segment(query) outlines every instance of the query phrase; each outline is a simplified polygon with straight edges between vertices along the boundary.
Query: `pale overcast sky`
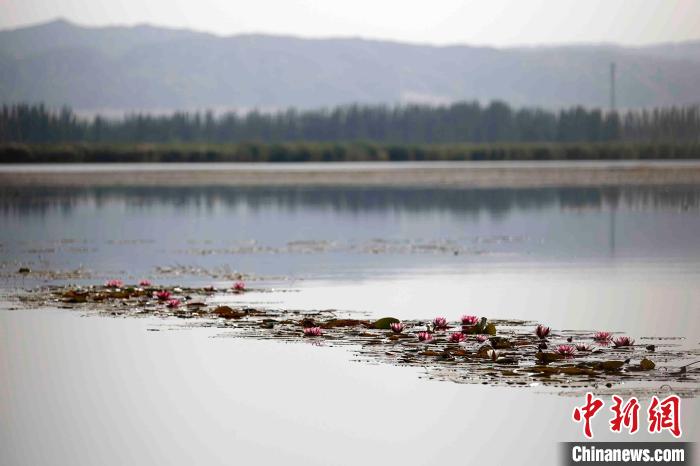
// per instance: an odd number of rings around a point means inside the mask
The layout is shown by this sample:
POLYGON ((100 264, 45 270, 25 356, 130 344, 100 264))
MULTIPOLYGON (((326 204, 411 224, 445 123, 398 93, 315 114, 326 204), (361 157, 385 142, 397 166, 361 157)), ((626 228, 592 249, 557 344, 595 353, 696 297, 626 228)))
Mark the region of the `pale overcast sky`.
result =
POLYGON ((401 0, 77 0, 0 0, 0 25, 3 29, 42 22, 61 17, 84 25, 133 24, 147 23, 155 25, 196 29, 225 35, 254 32, 297 35, 307 37, 352 36, 438 44, 464 43, 502 46, 513 45, 614 42, 624 44, 639 44, 700 39, 700 0, 443 0, 423 1, 401 0))

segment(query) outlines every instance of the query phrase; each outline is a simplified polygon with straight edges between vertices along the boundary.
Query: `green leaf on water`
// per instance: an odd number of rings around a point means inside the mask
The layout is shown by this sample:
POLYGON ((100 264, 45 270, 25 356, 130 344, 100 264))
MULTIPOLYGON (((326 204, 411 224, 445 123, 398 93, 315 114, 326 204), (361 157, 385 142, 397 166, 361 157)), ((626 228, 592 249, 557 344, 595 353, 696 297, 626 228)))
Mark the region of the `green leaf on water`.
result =
POLYGON ((395 323, 399 323, 400 321, 401 320, 391 317, 387 317, 379 319, 375 323, 374 321, 373 327, 376 329, 383 329, 387 330, 390 329, 390 324, 395 323))
POLYGON ((245 315, 245 311, 234 310, 233 308, 223 305, 225 306, 219 306, 212 311, 216 315, 225 319, 239 319, 245 315))
POLYGON ((511 342, 506 338, 502 337, 496 337, 494 336, 489 339, 491 346, 495 349, 505 349, 510 348, 513 346, 511 342))
POLYGON ((70 290, 62 294, 63 302, 70 303, 83 303, 87 302, 88 294, 87 292, 83 292, 74 290, 70 290))
POLYGON ((615 371, 620 369, 624 365, 624 361, 604 361, 600 363, 599 367, 604 370, 607 371, 615 371))
POLYGON ((652 370, 655 368, 655 363, 652 361, 646 358, 645 358, 641 360, 640 365, 641 369, 645 371, 652 370))
POLYGON ((563 356, 557 353, 549 353, 538 351, 535 355, 537 360, 542 364, 548 364, 563 359, 563 356))

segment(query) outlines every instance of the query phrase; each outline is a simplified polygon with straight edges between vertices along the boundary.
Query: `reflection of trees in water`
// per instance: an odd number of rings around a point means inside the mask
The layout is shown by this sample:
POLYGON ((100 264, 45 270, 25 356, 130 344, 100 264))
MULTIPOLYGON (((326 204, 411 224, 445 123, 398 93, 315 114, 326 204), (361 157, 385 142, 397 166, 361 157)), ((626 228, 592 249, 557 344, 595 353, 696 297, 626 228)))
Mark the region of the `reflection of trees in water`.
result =
POLYGON ((434 188, 284 187, 102 187, 80 188, 0 188, 0 210, 5 214, 27 215, 44 214, 51 211, 68 212, 80 205, 94 205, 98 207, 113 203, 124 203, 130 208, 171 207, 193 209, 211 209, 218 206, 231 207, 244 205, 252 211, 273 208, 285 210, 312 209, 331 209, 336 211, 352 213, 380 212, 389 210, 410 212, 443 211, 458 215, 473 216, 483 214, 500 217, 514 210, 528 211, 549 208, 560 208, 566 210, 613 210, 620 208, 655 210, 665 209, 700 211, 700 186, 645 187, 557 188, 442 189, 434 188))

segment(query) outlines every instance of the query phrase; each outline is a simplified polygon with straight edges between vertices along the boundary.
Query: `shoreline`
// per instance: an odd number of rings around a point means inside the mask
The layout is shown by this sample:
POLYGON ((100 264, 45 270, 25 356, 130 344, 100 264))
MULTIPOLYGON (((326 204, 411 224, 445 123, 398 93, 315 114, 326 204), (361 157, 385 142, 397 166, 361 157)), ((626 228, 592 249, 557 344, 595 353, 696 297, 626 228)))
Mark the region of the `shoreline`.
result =
POLYGON ((417 163, 405 162, 385 163, 374 166, 364 163, 354 166, 347 163, 330 164, 273 164, 237 166, 233 164, 162 165, 118 164, 111 166, 73 165, 69 167, 32 165, 0 167, 0 184, 5 187, 80 187, 103 186, 165 186, 172 187, 205 186, 308 186, 379 187, 517 188, 558 187, 692 185, 700 185, 700 162, 653 162, 643 161, 618 163, 602 161, 589 163, 572 162, 568 167, 566 162, 486 163, 463 162, 417 163))

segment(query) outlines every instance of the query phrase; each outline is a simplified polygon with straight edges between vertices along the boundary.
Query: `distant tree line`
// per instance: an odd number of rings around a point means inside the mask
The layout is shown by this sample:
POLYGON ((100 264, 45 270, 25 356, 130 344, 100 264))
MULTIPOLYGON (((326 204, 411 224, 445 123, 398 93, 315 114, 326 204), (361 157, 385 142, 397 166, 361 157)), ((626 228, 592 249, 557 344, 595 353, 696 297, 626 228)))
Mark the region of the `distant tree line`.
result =
POLYGON ((133 144, 77 143, 54 143, 42 144, 20 143, 0 144, 0 163, 84 163, 117 162, 127 163, 142 162, 308 162, 442 161, 519 160, 615 160, 700 159, 700 143, 663 142, 535 143, 493 143, 475 144, 467 143, 445 144, 390 144, 367 142, 297 142, 275 143, 250 142, 229 144, 180 143, 137 143, 133 144))
POLYGON ((251 112, 244 115, 229 113, 217 117, 212 112, 198 113, 177 112, 167 115, 131 114, 118 119, 99 117, 81 118, 68 108, 56 110, 43 105, 18 104, 2 106, 0 117, 0 142, 41 143, 89 142, 96 143, 237 143, 248 142, 275 143, 307 141, 312 142, 354 142, 363 141, 387 144, 573 142, 700 142, 700 106, 666 108, 618 113, 578 107, 556 111, 537 109, 514 109, 501 101, 484 105, 474 102, 463 102, 445 106, 405 105, 401 106, 368 106, 352 105, 320 110, 301 111, 292 109, 273 113, 251 112))

